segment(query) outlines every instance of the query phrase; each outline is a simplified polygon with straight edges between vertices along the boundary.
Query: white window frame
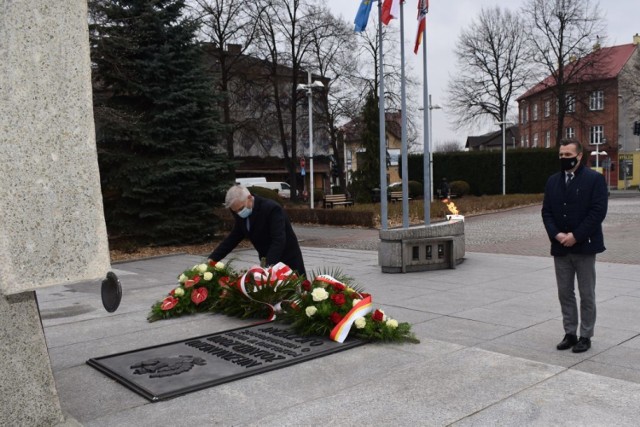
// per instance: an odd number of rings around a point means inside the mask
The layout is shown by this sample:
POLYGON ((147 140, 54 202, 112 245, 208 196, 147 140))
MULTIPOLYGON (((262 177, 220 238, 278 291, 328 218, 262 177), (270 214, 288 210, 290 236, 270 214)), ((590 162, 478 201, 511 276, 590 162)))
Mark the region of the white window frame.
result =
POLYGON ((571 93, 567 94, 565 98, 565 102, 566 112, 569 113, 575 113, 576 109, 576 98, 575 94, 571 93))
POLYGON ((604 110, 604 91, 600 90, 590 92, 589 103, 589 111, 597 111, 604 110))
POLYGON ((551 131, 549 130, 548 129, 545 133, 545 148, 550 148, 551 146, 551 131))
POLYGON ((567 139, 575 139, 575 129, 572 127, 567 127, 565 130, 565 135, 567 139))
POLYGON ((592 145, 598 145, 603 144, 605 139, 604 136, 604 126, 602 125, 595 125, 590 127, 589 138, 589 144, 592 145))
POLYGON ((534 133, 533 137, 533 141, 532 148, 537 148, 538 146, 538 142, 539 138, 538 133, 534 133))
POLYGON ((538 119, 538 104, 536 103, 535 102, 532 106, 532 119, 533 121, 537 121, 538 119))
POLYGON ((551 100, 547 99, 545 101, 544 99, 543 113, 545 118, 550 116, 550 101, 551 100))

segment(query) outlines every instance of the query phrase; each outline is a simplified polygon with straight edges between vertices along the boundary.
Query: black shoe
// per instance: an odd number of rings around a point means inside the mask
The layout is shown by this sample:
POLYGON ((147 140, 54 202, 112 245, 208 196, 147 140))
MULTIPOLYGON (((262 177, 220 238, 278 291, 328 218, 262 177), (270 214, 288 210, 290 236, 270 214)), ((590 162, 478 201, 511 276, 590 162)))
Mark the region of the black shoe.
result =
POLYGON ((558 344, 557 345, 557 349, 560 350, 566 350, 572 347, 578 343, 578 338, 576 335, 572 334, 565 334, 565 335, 562 341, 558 344))
POLYGON ((591 347, 591 342, 590 338, 580 337, 577 343, 573 347, 572 352, 576 353, 580 353, 585 352, 591 347))

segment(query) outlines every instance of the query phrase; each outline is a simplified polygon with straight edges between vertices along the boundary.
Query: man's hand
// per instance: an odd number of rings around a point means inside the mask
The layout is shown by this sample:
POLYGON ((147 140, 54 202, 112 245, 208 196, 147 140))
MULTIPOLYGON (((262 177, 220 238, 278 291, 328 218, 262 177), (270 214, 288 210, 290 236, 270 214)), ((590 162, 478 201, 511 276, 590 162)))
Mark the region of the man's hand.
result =
POLYGON ((576 240, 573 234, 574 233, 558 233, 555 238, 559 242, 564 246, 567 247, 571 247, 575 245, 576 244, 576 240))

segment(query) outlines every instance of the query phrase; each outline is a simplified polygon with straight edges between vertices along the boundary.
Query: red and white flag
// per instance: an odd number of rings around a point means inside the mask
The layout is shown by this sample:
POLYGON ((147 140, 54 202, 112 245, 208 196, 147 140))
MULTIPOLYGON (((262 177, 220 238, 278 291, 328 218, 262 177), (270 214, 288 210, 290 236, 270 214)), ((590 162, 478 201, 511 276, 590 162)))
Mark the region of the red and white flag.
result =
POLYGON ((384 0, 384 2, 382 5, 382 22, 386 25, 388 25, 391 19, 398 19, 400 16, 400 0, 384 0))
POLYGON ((421 43, 426 25, 426 14, 428 13, 428 9, 429 5, 428 0, 418 0, 418 17, 417 15, 418 22, 418 27, 417 31, 415 44, 414 49, 414 53, 417 54, 421 43))

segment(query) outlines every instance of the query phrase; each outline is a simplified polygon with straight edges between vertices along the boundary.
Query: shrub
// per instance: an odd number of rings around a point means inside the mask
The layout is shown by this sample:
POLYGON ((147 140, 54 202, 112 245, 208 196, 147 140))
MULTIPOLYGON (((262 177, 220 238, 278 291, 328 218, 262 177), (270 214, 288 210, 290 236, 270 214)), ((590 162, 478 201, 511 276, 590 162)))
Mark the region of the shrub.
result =
POLYGON ((325 194, 322 188, 314 188, 314 201, 316 204, 324 199, 325 194))
POLYGON ((287 208, 286 211, 292 223, 332 225, 339 226, 347 226, 352 225, 372 228, 376 226, 377 213, 371 210, 363 210, 351 208, 317 209, 295 208, 287 208))
POLYGON ((408 181, 408 187, 409 197, 412 198, 422 198, 424 190, 423 188, 423 184, 417 181, 408 181))
POLYGON ((453 194, 459 197, 461 197, 470 193, 470 186, 466 181, 462 181, 461 180, 457 181, 452 181, 450 184, 450 190, 451 194, 453 194))

